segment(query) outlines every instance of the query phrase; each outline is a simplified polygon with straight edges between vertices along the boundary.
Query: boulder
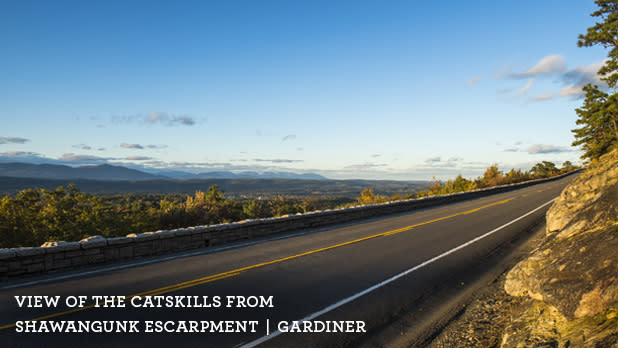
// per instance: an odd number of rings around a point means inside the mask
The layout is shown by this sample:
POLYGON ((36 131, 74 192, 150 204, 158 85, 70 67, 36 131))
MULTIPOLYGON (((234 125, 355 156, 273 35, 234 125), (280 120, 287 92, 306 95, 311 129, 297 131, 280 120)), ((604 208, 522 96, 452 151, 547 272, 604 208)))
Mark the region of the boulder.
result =
POLYGON ((548 211, 546 238, 529 257, 518 263, 507 275, 504 288, 509 295, 528 298, 526 302, 514 316, 503 337, 502 347, 611 347, 618 342, 618 150, 614 150, 591 165, 566 187, 548 211))

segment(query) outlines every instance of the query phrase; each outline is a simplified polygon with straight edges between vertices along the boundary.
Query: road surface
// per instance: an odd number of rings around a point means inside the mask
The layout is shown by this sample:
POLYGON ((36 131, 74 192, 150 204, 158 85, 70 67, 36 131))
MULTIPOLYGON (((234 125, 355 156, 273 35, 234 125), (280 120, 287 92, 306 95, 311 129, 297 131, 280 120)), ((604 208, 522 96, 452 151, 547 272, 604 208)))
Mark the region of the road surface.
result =
MULTIPOLYGON (((384 334, 407 336, 407 332, 417 330, 444 304, 462 292, 501 258, 533 226, 539 223, 553 200, 574 176, 481 198, 391 216, 309 231, 302 231, 266 240, 135 261, 127 264, 110 265, 53 275, 19 279, 0 284, 0 343, 5 347, 307 347, 379 346, 384 334), (96 330, 97 321, 126 321, 128 327, 113 330, 130 331, 132 321, 139 332, 89 333, 59 333, 23 332, 29 330, 44 330, 42 324, 78 322, 92 324, 89 330, 96 330), (310 328, 301 322, 299 329, 320 329, 322 325, 338 323, 355 332, 283 333, 287 325, 299 320, 311 321, 310 328), (19 307, 18 300, 29 298, 22 296, 59 296, 58 307, 19 307), (125 296, 125 308, 93 307, 92 296, 125 296), (145 307, 147 296, 162 296, 163 301, 180 301, 172 307, 145 307), (194 332, 144 332, 151 321, 152 327, 194 332), (412 327, 401 327, 399 319, 414 312, 412 327), (88 299, 82 307, 67 307, 78 295, 88 299), (25 323, 34 319, 41 320, 28 327, 25 323)), ((118 301, 109 301, 108 306, 119 305, 118 301)))

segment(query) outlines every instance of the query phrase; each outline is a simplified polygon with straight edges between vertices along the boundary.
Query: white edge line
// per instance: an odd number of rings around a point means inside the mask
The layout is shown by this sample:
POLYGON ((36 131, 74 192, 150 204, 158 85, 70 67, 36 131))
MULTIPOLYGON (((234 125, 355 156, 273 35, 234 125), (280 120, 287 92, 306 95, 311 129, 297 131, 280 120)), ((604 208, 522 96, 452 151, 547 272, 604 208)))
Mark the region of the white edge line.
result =
MULTIPOLYGON (((353 295, 328 306, 323 309, 308 315, 303 318, 298 320, 299 322, 308 321, 320 316, 375 290, 428 265, 470 245, 493 234, 506 227, 534 213, 548 205, 557 199, 557 197, 530 211, 519 217, 467 242, 425 261, 411 268, 353 295)), ((277 329, 271 335, 267 335, 243 345, 239 348, 251 348, 278 336, 283 333, 277 329)))

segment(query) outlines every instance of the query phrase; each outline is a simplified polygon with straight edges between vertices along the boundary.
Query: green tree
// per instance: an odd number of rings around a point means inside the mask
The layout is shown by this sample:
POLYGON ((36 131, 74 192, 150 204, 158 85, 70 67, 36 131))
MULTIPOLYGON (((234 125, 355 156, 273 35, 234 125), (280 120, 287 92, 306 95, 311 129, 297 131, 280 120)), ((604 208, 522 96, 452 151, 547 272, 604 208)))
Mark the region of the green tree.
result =
POLYGON ((553 162, 545 161, 540 162, 542 163, 538 163, 530 169, 530 172, 536 176, 539 177, 543 178, 547 177, 552 176, 559 172, 559 170, 558 170, 553 162))
POLYGON ((245 217, 250 218, 262 218, 269 217, 271 213, 267 204, 260 200, 251 200, 248 204, 243 206, 243 213, 245 217))
POLYGON ((575 140, 572 146, 580 146, 585 151, 581 158, 594 160, 618 145, 618 100, 615 92, 618 81, 618 0, 595 0, 598 10, 592 13, 592 17, 600 17, 601 21, 587 29, 586 34, 579 35, 578 47, 588 47, 599 45, 609 49, 608 58, 598 72, 602 76, 601 80, 605 81, 613 93, 609 94, 599 90, 598 86, 589 84, 584 87, 586 94, 583 107, 575 110, 578 115, 577 124, 582 126, 573 130, 575 140))
POLYGON ((570 161, 566 160, 568 161, 564 161, 560 170, 563 173, 569 172, 577 168, 577 166, 573 165, 570 161))
POLYGON ((586 94, 583 106, 575 110, 578 116, 576 123, 580 127, 572 130, 576 140, 571 144, 574 146, 581 146, 584 153, 580 158, 593 160, 597 159, 602 155, 608 152, 618 144, 618 135, 616 127, 617 103, 616 95, 610 95, 589 84, 584 87, 586 94))

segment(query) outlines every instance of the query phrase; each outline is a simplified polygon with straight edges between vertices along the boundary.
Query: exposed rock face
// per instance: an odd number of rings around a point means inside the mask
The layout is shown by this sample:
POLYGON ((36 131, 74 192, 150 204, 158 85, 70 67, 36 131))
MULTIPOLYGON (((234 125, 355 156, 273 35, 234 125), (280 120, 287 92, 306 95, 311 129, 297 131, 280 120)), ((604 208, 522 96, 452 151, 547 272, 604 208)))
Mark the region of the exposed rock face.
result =
POLYGON ((565 189, 547 213, 547 238, 528 258, 522 261, 508 273, 505 285, 506 292, 513 296, 522 296, 528 298, 513 316, 513 320, 507 328, 502 340, 502 347, 618 347, 618 149, 594 163, 565 189))

